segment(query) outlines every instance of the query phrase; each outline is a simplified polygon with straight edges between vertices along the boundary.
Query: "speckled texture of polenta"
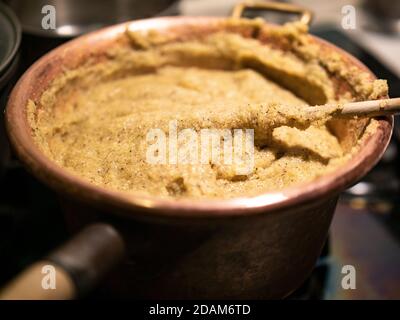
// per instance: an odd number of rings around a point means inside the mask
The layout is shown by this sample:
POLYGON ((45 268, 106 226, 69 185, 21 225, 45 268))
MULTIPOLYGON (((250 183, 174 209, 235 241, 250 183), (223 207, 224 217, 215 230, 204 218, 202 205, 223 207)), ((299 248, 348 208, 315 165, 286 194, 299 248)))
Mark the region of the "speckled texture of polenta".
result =
MULTIPOLYGON (((309 42, 305 27, 292 24, 273 30, 271 36, 286 37, 293 48, 290 52, 263 45, 259 41, 228 32, 217 33, 206 37, 178 42, 165 40, 156 33, 142 34, 128 32, 126 36, 133 42, 131 48, 110 48, 109 61, 68 71, 54 81, 38 102, 29 102, 29 113, 35 139, 44 152, 61 166, 97 185, 130 193, 140 193, 169 198, 229 198, 258 195, 266 192, 279 190, 315 179, 343 164, 358 147, 358 143, 342 137, 339 129, 346 125, 331 120, 333 109, 320 114, 311 115, 302 108, 308 105, 376 98, 386 94, 388 88, 383 80, 371 81, 366 74, 347 69, 337 54, 321 57, 317 47, 309 42), (178 130, 190 128, 198 132, 204 128, 233 129, 255 129, 254 169, 250 173, 238 175, 233 166, 215 163, 180 164, 151 164, 146 159, 147 142, 146 135, 151 128, 159 128, 168 134, 170 120, 177 120, 178 130), (335 95, 332 72, 345 79, 352 88, 352 94, 335 95)), ((354 134, 361 141, 376 125, 374 120, 365 122, 354 134)))

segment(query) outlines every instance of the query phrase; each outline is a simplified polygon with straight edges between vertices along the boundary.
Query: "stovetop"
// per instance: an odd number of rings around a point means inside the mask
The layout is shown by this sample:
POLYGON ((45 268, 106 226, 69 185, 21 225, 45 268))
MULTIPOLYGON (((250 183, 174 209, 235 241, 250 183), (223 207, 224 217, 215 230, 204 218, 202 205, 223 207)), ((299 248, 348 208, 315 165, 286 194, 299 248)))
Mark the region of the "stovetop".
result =
MULTIPOLYGON (((359 184, 342 194, 328 240, 313 273, 303 286, 288 298, 291 299, 309 299, 400 298, 400 289, 392 284, 400 283, 400 243, 399 172, 398 165, 400 153, 399 137, 395 136, 381 163, 359 184), (359 273, 357 290, 343 290, 340 286, 342 276, 341 267, 351 263, 359 273)), ((45 255, 68 238, 63 221, 63 217, 55 194, 25 171, 16 159, 12 157, 5 172, 0 178, 0 287, 25 267, 45 255)), ((311 32, 336 44, 357 57, 363 62, 380 78, 388 79, 391 96, 400 96, 400 79, 370 54, 356 44, 342 32, 328 26, 312 30, 311 32)), ((46 42, 40 41, 41 46, 37 45, 38 39, 25 35, 22 44, 22 61, 20 73, 28 67, 30 63, 51 48, 61 41, 46 42)), ((92 293, 89 298, 104 297, 101 288, 92 293)))

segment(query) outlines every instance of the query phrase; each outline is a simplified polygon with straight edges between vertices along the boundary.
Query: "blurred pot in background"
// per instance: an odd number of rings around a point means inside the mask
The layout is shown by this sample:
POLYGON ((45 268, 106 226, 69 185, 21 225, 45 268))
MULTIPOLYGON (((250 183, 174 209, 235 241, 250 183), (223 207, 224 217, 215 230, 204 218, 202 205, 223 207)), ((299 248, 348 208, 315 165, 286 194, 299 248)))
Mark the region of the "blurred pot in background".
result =
POLYGON ((21 70, 25 70, 35 61, 52 49, 72 38, 105 26, 125 21, 150 17, 158 15, 172 15, 177 14, 177 0, 148 0, 146 1, 136 0, 34 0, 2 0, 15 12, 21 23, 23 33, 22 44, 21 70), (46 10, 41 10, 46 6, 53 6, 55 9, 55 29, 44 29, 42 26, 42 21, 50 12, 46 10))
POLYGON ((8 143, 4 127, 4 109, 11 87, 15 80, 19 61, 19 50, 21 39, 21 28, 18 20, 11 10, 0 2, 0 112, 0 178, 3 173, 3 170, 9 158, 10 154, 8 143))
POLYGON ((14 10, 21 22, 24 32, 38 36, 53 37, 74 37, 102 27, 120 22, 159 15, 167 14, 171 15, 173 10, 172 5, 178 1, 174 0, 115 0, 113 1, 105 0, 6 0, 4 1, 14 10), (54 7, 56 12, 56 29, 46 29, 42 28, 42 20, 46 13, 42 13, 42 8, 49 5, 54 7))

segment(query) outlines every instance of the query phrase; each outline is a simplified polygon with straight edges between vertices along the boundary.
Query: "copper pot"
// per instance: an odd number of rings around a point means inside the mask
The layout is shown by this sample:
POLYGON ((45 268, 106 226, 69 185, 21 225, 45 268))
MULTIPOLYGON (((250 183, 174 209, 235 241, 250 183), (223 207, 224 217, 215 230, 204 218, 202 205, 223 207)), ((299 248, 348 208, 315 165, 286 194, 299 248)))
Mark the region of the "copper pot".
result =
MULTIPOLYGON (((124 261, 107 282, 116 295, 145 298, 281 298, 287 296, 302 284, 312 270, 325 242, 339 193, 364 175, 379 161, 390 139, 393 123, 393 117, 379 118, 379 128, 364 143, 352 159, 334 172, 309 183, 279 192, 267 193, 257 197, 215 201, 161 200, 154 197, 130 196, 93 185, 78 177, 69 173, 44 156, 33 140, 27 118, 26 106, 28 99, 37 100, 53 79, 65 69, 77 67, 88 58, 102 60, 108 47, 118 44, 118 39, 127 27, 138 30, 154 29, 172 33, 179 38, 189 34, 206 34, 219 31, 225 18, 197 17, 169 17, 136 21, 113 26, 81 37, 57 48, 36 62, 22 77, 13 91, 7 107, 7 125, 9 136, 17 154, 26 166, 36 177, 56 190, 61 195, 69 226, 73 232, 100 220, 108 224, 95 227, 97 238, 93 241, 93 228, 89 228, 91 237, 85 237, 86 230, 77 242, 47 259, 72 276, 72 291, 60 297, 71 297, 87 288, 97 280, 99 263, 103 265, 120 257, 122 252, 121 238, 126 246, 124 261)), ((313 41, 327 50, 335 51, 349 63, 362 71, 368 71, 371 81, 376 78, 366 67, 353 57, 336 47, 314 36, 313 41)), ((279 10, 302 13, 302 22, 310 21, 310 14, 290 5, 279 10)), ((26 274, 11 286, 11 298, 21 287, 21 281, 26 279, 26 274)), ((243 4, 234 11, 236 16, 241 15, 243 4)), ((271 24, 265 23, 264 28, 273 28, 271 24)), ((245 33, 250 30, 240 29, 236 31, 245 33)))

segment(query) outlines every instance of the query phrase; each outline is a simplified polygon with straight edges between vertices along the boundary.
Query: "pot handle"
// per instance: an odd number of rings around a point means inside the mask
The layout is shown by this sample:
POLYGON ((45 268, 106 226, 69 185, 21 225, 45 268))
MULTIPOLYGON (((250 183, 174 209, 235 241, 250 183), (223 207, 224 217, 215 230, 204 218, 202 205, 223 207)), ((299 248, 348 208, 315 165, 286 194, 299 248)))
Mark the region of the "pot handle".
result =
POLYGON ((84 295, 109 271, 121 261, 125 252, 125 246, 121 236, 113 226, 103 223, 96 223, 85 228, 66 243, 54 251, 46 258, 36 263, 29 267, 7 285, 0 293, 0 299, 12 300, 19 299, 33 299, 37 300, 50 299, 73 299, 84 295))
POLYGON ((287 3, 275 2, 271 2, 265 1, 267 2, 248 2, 238 3, 234 8, 231 15, 232 18, 242 18, 244 12, 249 9, 251 10, 264 11, 272 11, 284 13, 295 14, 301 15, 299 21, 307 25, 311 23, 313 16, 313 12, 305 8, 295 5, 287 3))

